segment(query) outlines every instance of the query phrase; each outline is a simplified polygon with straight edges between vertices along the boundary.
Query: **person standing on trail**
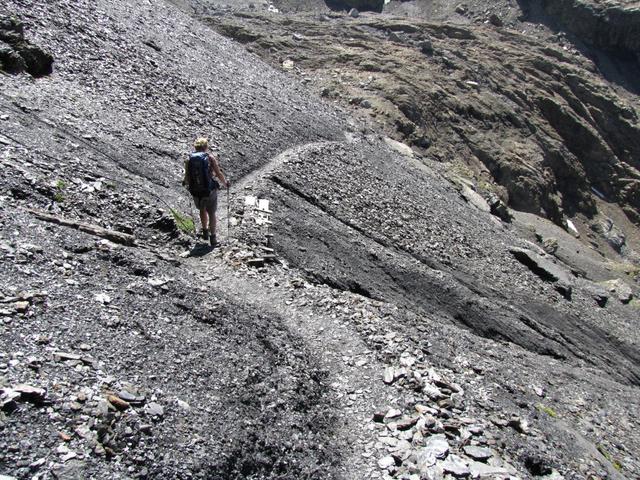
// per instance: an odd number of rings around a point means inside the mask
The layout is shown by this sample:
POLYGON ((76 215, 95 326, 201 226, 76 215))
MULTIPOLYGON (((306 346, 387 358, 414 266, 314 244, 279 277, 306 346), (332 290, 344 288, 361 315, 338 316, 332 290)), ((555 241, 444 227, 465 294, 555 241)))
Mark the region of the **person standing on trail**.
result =
POLYGON ((182 184, 187 187, 193 198, 195 205, 199 210, 202 227, 202 236, 204 240, 209 239, 212 247, 216 246, 216 221, 217 195, 220 185, 215 178, 220 180, 221 184, 228 188, 230 184, 226 179, 219 166, 216 156, 208 151, 208 139, 200 137, 196 139, 194 143, 195 152, 191 153, 185 163, 185 174, 182 184))

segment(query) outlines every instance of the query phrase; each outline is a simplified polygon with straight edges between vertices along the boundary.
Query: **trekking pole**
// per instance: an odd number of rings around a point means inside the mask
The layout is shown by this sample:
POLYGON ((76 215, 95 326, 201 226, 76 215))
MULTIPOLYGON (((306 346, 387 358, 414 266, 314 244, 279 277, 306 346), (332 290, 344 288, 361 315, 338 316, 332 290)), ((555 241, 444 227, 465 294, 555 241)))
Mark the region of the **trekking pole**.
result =
POLYGON ((193 227, 193 231, 192 233, 194 237, 195 240, 197 240, 197 232, 196 219, 194 218, 193 209, 193 205, 189 194, 188 192, 186 196, 187 200, 187 204, 189 205, 190 216, 192 223, 193 227))
POLYGON ((231 184, 230 180, 228 180, 227 193, 227 242, 230 243, 230 188, 231 184))

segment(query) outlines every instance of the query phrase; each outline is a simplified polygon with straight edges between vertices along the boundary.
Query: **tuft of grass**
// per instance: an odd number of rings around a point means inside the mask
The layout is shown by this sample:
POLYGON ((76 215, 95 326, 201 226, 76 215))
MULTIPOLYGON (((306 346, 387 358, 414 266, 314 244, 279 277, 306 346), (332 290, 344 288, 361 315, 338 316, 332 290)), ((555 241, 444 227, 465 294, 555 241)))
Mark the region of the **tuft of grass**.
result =
POLYGON ((550 407, 546 406, 542 404, 537 404, 536 407, 537 410, 544 413, 553 418, 557 418, 558 416, 557 412, 553 409, 550 407))
POLYGON ((461 177, 471 181, 475 178, 474 172, 470 169, 467 165, 460 162, 456 162, 448 165, 446 167, 449 172, 453 174, 461 177))
POLYGON ((193 234, 195 231, 195 226, 193 220, 185 215, 174 209, 170 209, 171 213, 178 228, 183 232, 187 234, 193 234))
POLYGON ((622 469, 622 463, 613 457, 606 449, 602 444, 597 444, 597 448, 600 452, 612 465, 617 471, 621 471, 622 469))
POLYGON ((55 187, 56 191, 53 196, 53 200, 57 203, 61 203, 65 201, 65 197, 62 192, 67 186, 66 182, 61 179, 58 179, 55 183, 55 187))
POLYGON ((496 185, 495 184, 482 179, 478 180, 478 191, 481 192, 485 192, 492 193, 498 195, 499 191, 496 187, 496 185))

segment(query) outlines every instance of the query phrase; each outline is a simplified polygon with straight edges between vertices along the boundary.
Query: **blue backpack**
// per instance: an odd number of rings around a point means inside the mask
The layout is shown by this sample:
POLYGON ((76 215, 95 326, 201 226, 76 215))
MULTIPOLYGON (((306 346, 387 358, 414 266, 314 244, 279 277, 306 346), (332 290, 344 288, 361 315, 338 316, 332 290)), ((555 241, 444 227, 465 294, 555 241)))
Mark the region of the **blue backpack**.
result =
POLYGON ((188 162, 188 189, 193 196, 200 198, 209 196, 209 195, 214 188, 214 184, 209 174, 209 163, 208 154, 205 152, 197 152, 190 154, 188 162))

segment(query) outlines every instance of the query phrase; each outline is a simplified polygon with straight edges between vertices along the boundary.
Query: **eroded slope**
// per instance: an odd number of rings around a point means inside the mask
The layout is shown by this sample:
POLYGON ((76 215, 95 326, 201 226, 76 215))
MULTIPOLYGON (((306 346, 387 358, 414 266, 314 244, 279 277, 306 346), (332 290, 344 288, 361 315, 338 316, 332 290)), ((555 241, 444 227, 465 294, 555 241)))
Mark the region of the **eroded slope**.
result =
POLYGON ((35 80, 28 74, 0 76, 1 206, 2 272, 1 381, 2 395, 0 472, 20 479, 44 474, 58 478, 266 478, 280 478, 285 469, 292 477, 334 478, 339 453, 319 444, 332 437, 331 395, 323 383, 326 376, 299 340, 276 316, 262 314, 219 292, 212 283, 183 268, 174 256, 189 238, 180 232, 169 209, 190 211, 180 184, 183 157, 194 137, 203 134, 228 153, 220 161, 232 179, 257 167, 285 145, 325 138, 341 138, 341 121, 335 113, 311 100, 301 88, 164 2, 2 2, 0 13, 23 21, 26 39, 54 56, 53 74, 35 80), (135 246, 119 246, 94 235, 40 221, 30 209, 62 219, 135 236, 135 246), (14 389, 27 383, 39 393, 15 397, 14 389), (111 394, 129 400, 129 405, 107 400, 111 394), (318 462, 326 468, 314 474, 318 462))
POLYGON ((362 116, 371 118, 387 133, 406 142, 429 157, 458 166, 459 173, 473 177, 483 191, 496 193, 513 208, 544 216, 561 225, 579 213, 589 218, 598 213, 593 189, 609 202, 616 202, 627 216, 620 228, 634 231, 638 221, 638 158, 639 138, 637 103, 620 96, 598 76, 595 64, 578 54, 511 31, 482 27, 465 27, 372 15, 357 19, 342 16, 292 15, 239 13, 235 16, 214 16, 207 19, 218 31, 247 45, 272 62, 284 65, 311 81, 322 95, 352 105, 362 116))
POLYGON ((518 263, 508 248, 527 245, 497 219, 472 207, 438 172, 438 164, 401 156, 359 122, 350 122, 288 77, 164 3, 15 1, 2 7, 28 23, 27 38, 54 53, 54 74, 35 80, 28 75, 2 76, 1 122, 2 164, 1 274, 2 312, 2 472, 14 476, 157 478, 353 478, 346 451, 368 465, 370 476, 443 475, 443 461, 419 460, 429 438, 447 435, 451 451, 476 469, 494 468, 497 476, 561 473, 567 477, 619 475, 611 462, 620 460, 623 475, 637 475, 637 343, 632 324, 637 307, 612 297, 604 310, 590 293, 591 281, 575 278, 571 299, 518 263), (249 237, 212 254, 182 233, 168 209, 190 209, 179 185, 182 159, 194 135, 208 134, 218 144, 223 167, 235 178, 267 177, 254 192, 241 183, 231 214, 240 219, 245 192, 267 195, 272 200, 276 248, 286 265, 253 270, 242 263, 249 237), (330 338, 335 361, 358 367, 365 356, 372 385, 355 391, 323 363, 323 339, 330 338), (43 221, 33 209, 73 222, 79 221, 136 237, 130 246, 118 246, 95 235, 43 221), (323 337, 323 325, 309 329, 309 318, 321 318, 333 333, 338 323, 370 348, 361 357, 350 351, 340 356, 341 337, 323 337), (491 463, 474 462, 463 450, 468 443, 490 449, 491 463), (379 396, 387 369, 391 367, 394 401, 379 396), (291 152, 279 169, 268 170, 275 153, 291 152), (349 422, 362 422, 367 435, 353 439, 349 422), (22 382, 34 388, 10 399, 22 382), (354 403, 365 409, 352 416, 354 403))

